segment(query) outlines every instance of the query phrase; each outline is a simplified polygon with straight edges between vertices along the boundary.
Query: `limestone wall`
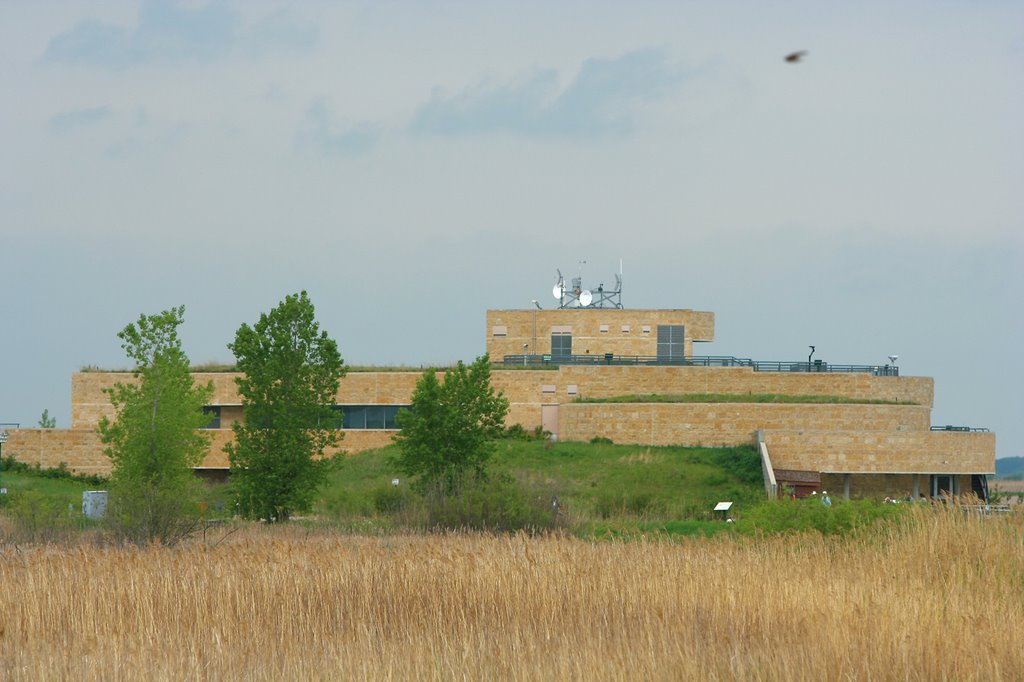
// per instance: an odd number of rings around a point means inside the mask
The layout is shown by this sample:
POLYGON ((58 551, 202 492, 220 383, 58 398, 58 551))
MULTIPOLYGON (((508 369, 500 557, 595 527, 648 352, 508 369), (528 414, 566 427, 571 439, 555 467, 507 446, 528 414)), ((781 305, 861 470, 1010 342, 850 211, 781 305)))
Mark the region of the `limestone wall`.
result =
POLYGON ((986 432, 909 431, 889 432, 851 430, 818 431, 808 430, 765 430, 765 437, 774 467, 778 469, 806 469, 830 473, 856 472, 861 473, 951 473, 979 474, 994 473, 995 451, 995 434, 986 432))
POLYGON ((550 354, 552 328, 565 328, 572 331, 572 353, 576 355, 613 353, 619 355, 655 356, 657 352, 657 325, 685 325, 684 354, 693 355, 693 341, 714 341, 714 313, 689 310, 640 310, 607 308, 601 309, 493 310, 487 312, 486 349, 493 361, 500 361, 506 355, 523 353, 523 344, 528 344, 530 354, 550 354))
MULTIPOLYGON (((110 460, 104 453, 104 447, 96 431, 91 429, 8 429, 9 438, 2 450, 3 457, 13 456, 17 461, 33 465, 38 464, 44 468, 57 468, 63 461, 73 472, 88 475, 109 475, 111 468, 110 460)), ((339 449, 348 454, 355 454, 362 451, 386 446, 392 442, 394 430, 346 430, 339 449)), ((233 431, 229 429, 212 429, 204 431, 212 438, 210 452, 200 466, 204 468, 229 468, 229 462, 223 446, 233 440, 233 431)))
POLYGON ((94 429, 8 429, 9 440, 3 447, 3 457, 11 456, 17 461, 33 465, 38 464, 44 468, 56 468, 63 462, 74 472, 87 475, 99 474, 106 475, 110 472, 110 461, 103 452, 104 447, 94 429))
MULTIPOLYGON (((595 437, 606 437, 617 443, 652 445, 692 445, 723 446, 753 443, 755 430, 850 430, 908 432, 928 429, 930 411, 927 407, 907 405, 718 403, 712 404, 660 403, 573 403, 559 407, 560 439, 586 442, 595 437)), ((774 468, 815 468, 790 466, 778 461, 775 450, 769 447, 774 468)))

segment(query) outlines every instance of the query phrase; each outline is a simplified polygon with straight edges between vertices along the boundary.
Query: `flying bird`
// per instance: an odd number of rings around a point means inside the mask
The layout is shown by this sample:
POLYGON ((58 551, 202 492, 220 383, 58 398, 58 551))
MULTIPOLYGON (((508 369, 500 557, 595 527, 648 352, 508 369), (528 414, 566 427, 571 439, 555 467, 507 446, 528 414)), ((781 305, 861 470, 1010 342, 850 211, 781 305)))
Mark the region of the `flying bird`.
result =
POLYGON ((806 50, 801 50, 789 54, 785 57, 785 61, 791 63, 796 63, 801 61, 804 56, 808 54, 806 50))

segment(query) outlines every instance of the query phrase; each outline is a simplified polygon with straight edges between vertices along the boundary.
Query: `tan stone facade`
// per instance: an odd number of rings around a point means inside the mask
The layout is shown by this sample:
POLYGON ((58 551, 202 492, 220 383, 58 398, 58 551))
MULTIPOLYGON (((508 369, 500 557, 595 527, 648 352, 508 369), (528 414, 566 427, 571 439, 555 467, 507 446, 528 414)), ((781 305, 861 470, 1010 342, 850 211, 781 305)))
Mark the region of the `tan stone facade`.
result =
MULTIPOLYGON (((495 364, 492 384, 510 400, 508 421, 531 430, 542 425, 563 440, 588 440, 600 436, 621 444, 718 446, 751 443, 761 431, 774 469, 817 472, 824 478, 838 475, 861 491, 906 486, 901 477, 951 475, 966 477, 994 472, 995 435, 990 433, 930 431, 934 384, 932 378, 880 375, 876 372, 822 372, 756 371, 750 366, 608 365, 603 355, 657 357, 657 325, 682 325, 687 358, 692 356, 693 343, 714 339, 714 314, 689 310, 568 309, 564 310, 500 310, 487 312, 486 348, 495 364), (579 399, 640 395, 682 395, 686 394, 830 396, 889 404, 715 402, 693 403, 587 403, 579 399), (521 367, 500 364, 505 355, 522 355, 526 343, 532 356, 550 354, 552 333, 571 333, 573 356, 594 355, 594 363, 573 364, 543 363, 521 367)), ((115 417, 105 389, 134 379, 130 373, 87 372, 72 375, 72 429, 43 431, 32 429, 14 430, 3 454, 51 467, 63 462, 80 472, 103 473, 110 469, 94 430, 102 417, 115 417)), ((351 372, 342 380, 335 403, 352 406, 408 405, 421 373, 413 371, 351 372)), ((217 469, 229 466, 222 447, 232 438, 231 424, 244 418, 233 373, 196 373, 197 383, 214 383, 213 405, 220 408, 220 429, 210 429, 214 443, 203 467, 217 469)), ((353 453, 390 444, 394 429, 346 429, 342 450, 353 453)))
POLYGON ((528 354, 537 355, 552 354, 552 333, 570 334, 572 338, 572 354, 602 356, 606 353, 625 356, 653 357, 657 355, 657 325, 682 325, 684 329, 685 356, 693 355, 693 342, 714 341, 714 313, 689 310, 634 310, 607 308, 600 309, 493 310, 487 312, 486 349, 492 360, 498 362, 506 355, 528 354))

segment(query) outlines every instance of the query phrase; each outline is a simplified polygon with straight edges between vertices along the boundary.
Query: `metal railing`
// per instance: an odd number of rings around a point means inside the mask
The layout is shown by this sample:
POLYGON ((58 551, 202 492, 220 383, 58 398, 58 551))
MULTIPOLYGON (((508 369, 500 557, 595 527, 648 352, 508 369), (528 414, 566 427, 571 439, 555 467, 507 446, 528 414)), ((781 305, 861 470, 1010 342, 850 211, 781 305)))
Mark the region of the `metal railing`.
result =
POLYGON ((931 431, 969 432, 989 432, 989 428, 979 427, 962 426, 952 425, 934 425, 930 427, 931 431))
POLYGON ((503 356, 502 365, 509 366, 588 365, 611 365, 615 366, 634 365, 665 366, 746 367, 759 372, 836 373, 865 373, 877 376, 899 376, 898 367, 893 365, 866 365, 832 364, 819 360, 811 362, 789 361, 759 361, 729 356, 693 356, 682 358, 660 358, 656 356, 618 355, 609 353, 580 355, 560 354, 512 354, 503 356))

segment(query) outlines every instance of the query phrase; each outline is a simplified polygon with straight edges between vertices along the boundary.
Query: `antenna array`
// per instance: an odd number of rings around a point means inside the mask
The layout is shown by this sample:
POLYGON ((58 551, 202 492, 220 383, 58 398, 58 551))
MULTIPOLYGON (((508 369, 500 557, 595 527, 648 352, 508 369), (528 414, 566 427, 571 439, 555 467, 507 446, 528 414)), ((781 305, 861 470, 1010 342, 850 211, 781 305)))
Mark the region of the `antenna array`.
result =
MULTIPOLYGON (((582 266, 579 276, 571 279, 571 285, 567 286, 564 278, 560 270, 556 270, 558 276, 556 283, 552 289, 552 295, 558 302, 558 308, 613 308, 622 309, 621 297, 622 287, 622 274, 615 274, 615 285, 614 289, 605 288, 602 282, 593 290, 584 288, 582 282, 582 266)), ((581 266, 586 261, 580 261, 581 266)))

